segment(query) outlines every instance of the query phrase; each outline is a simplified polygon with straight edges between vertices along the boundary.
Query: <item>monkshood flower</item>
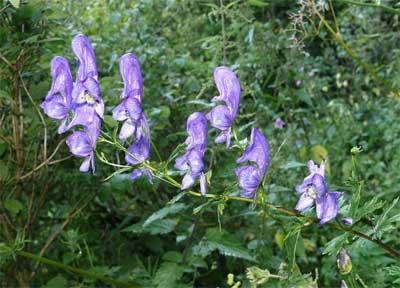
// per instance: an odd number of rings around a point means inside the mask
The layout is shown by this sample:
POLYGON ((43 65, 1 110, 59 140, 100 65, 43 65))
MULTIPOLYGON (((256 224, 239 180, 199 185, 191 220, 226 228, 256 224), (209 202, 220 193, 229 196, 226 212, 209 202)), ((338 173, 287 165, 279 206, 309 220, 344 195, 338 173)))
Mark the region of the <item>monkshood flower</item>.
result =
POLYGON ((72 127, 78 125, 89 126, 94 120, 97 117, 103 118, 104 114, 104 103, 100 96, 100 90, 98 82, 98 75, 95 56, 93 48, 87 37, 79 33, 72 41, 72 49, 77 58, 77 70, 76 79, 72 95, 72 108, 74 113, 74 117, 68 127, 72 127))
MULTIPOLYGON (((125 158, 127 162, 132 165, 138 164, 143 162, 149 158, 151 145, 150 140, 150 129, 141 107, 143 94, 143 89, 142 76, 139 62, 135 55, 128 53, 121 57, 119 64, 120 69, 120 73, 124 83, 124 88, 121 95, 122 102, 113 109, 113 117, 115 120, 123 122, 119 136, 120 139, 123 140, 133 136, 133 142, 129 148, 125 158)), ((135 169, 129 177, 133 180, 146 175, 150 183, 152 183, 152 173, 147 169, 135 169)))
POLYGON ((269 162, 269 145, 266 139, 262 133, 258 129, 254 128, 251 130, 250 142, 243 154, 236 162, 239 163, 250 161, 250 165, 240 167, 234 170, 238 180, 239 187, 242 188, 241 196, 245 198, 254 198, 255 194, 260 183, 262 179, 268 168, 269 162))
POLYGON ((315 202, 317 217, 320 221, 319 224, 322 225, 334 219, 338 213, 339 205, 339 197, 343 194, 340 192, 328 192, 325 181, 324 172, 325 174, 326 161, 323 161, 319 168, 314 162, 310 160, 308 166, 310 173, 303 181, 301 184, 296 186, 296 191, 301 194, 299 201, 296 205, 295 209, 299 211, 304 211, 312 206, 315 202))
POLYGON ((69 119, 69 115, 72 98, 73 82, 68 62, 64 57, 57 56, 52 59, 51 63, 51 67, 52 85, 45 99, 40 106, 49 117, 57 120, 61 120, 61 123, 58 129, 58 133, 61 134, 66 131, 67 123, 69 119))
POLYGON ((113 118, 118 121, 123 121, 119 137, 122 140, 131 137, 136 131, 139 128, 144 125, 145 119, 141 108, 143 91, 142 84, 142 76, 139 62, 135 55, 128 53, 121 57, 119 64, 120 68, 120 73, 124 83, 124 88, 121 95, 122 102, 113 109, 113 118))
POLYGON ((275 120, 274 127, 277 129, 283 129, 283 128, 285 124, 285 122, 279 117, 275 120))
POLYGON ((231 127, 237 113, 240 101, 240 82, 234 73, 227 67, 222 66, 216 68, 214 72, 214 80, 220 95, 215 97, 210 101, 215 102, 220 102, 221 104, 213 108, 206 116, 206 117, 214 128, 221 130, 220 134, 216 138, 214 142, 218 144, 226 142, 226 147, 230 147, 231 127))
POLYGON ((90 42, 84 35, 78 34, 72 41, 72 48, 78 60, 77 67, 76 83, 72 83, 72 78, 68 62, 64 58, 57 56, 51 61, 51 72, 53 80, 52 86, 49 92, 41 106, 49 117, 56 119, 62 120, 58 132, 63 133, 75 126, 81 125, 82 131, 75 131, 67 138, 66 142, 72 154, 76 156, 85 158, 80 167, 80 171, 87 172, 92 166, 92 171, 95 172, 93 150, 100 132, 101 126, 101 119, 104 113, 104 103, 100 96, 97 69, 94 51, 90 42), (67 124, 71 111, 73 115, 71 122, 67 124))
POLYGON ((195 112, 188 116, 186 130, 187 130, 188 136, 185 142, 186 146, 186 152, 183 156, 179 157, 175 160, 175 168, 182 171, 187 171, 182 181, 181 187, 182 191, 187 189, 194 185, 196 179, 200 178, 200 188, 202 196, 206 194, 206 181, 204 173, 203 174, 204 164, 203 160, 207 142, 207 120, 203 113, 195 112))

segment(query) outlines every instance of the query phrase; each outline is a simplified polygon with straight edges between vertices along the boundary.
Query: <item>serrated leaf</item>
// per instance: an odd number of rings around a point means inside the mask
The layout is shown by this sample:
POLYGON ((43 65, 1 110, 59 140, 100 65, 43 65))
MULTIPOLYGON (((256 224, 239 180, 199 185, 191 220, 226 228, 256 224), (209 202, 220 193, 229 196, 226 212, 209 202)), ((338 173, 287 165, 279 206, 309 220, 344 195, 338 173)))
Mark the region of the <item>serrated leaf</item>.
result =
POLYGON ((193 249, 194 253, 203 257, 207 256, 217 249, 220 254, 227 256, 244 259, 251 261, 255 261, 254 257, 250 255, 247 249, 242 246, 240 242, 235 237, 224 230, 220 232, 218 228, 211 228, 207 230, 206 235, 193 249))
POLYGON ((376 210, 381 208, 384 206, 384 202, 379 200, 377 197, 374 197, 374 198, 364 204, 359 207, 357 211, 355 211, 355 215, 353 218, 354 222, 356 222, 367 215, 370 214, 376 210))
POLYGON ((184 270, 183 272, 183 267, 180 266, 176 263, 170 262, 163 262, 160 267, 157 271, 154 278, 154 283, 155 287, 160 288, 175 288, 179 279, 182 277, 184 270))
POLYGON ((347 232, 343 234, 336 237, 327 243, 323 252, 323 254, 334 255, 336 255, 339 250, 348 242, 348 238, 349 234, 347 232))
POLYGON ((186 208, 186 205, 182 203, 178 203, 167 206, 161 209, 154 213, 144 222, 143 227, 145 227, 157 220, 162 219, 166 216, 170 214, 175 214, 181 211, 186 208))
POLYGON ((63 277, 59 275, 58 275, 47 282, 45 286, 42 286, 42 288, 60 288, 67 287, 68 281, 63 277))
POLYGON ((12 5, 13 7, 18 9, 20 6, 20 0, 9 0, 9 1, 12 5))
POLYGON ((161 234, 165 234, 169 233, 174 230, 175 226, 178 224, 178 220, 166 219, 160 219, 154 221, 145 227, 144 227, 142 222, 134 224, 128 227, 123 230, 125 232, 130 232, 136 234, 149 234, 154 235, 161 234))

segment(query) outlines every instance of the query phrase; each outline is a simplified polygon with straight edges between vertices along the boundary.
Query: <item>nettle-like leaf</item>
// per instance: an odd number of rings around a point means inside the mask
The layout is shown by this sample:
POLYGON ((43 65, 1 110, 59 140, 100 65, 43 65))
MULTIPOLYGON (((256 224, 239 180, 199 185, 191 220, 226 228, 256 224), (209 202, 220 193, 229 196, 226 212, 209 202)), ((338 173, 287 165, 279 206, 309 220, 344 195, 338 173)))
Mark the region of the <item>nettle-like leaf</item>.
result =
POLYGON ((384 206, 384 202, 379 200, 378 197, 374 197, 360 207, 358 207, 358 202, 356 206, 353 213, 353 202, 350 211, 354 222, 356 222, 362 218, 383 207, 384 206))
POLYGON ((130 232, 136 234, 149 234, 153 235, 162 234, 166 234, 172 232, 175 228, 178 223, 178 221, 177 220, 169 219, 160 219, 153 221, 145 227, 143 222, 142 222, 134 224, 128 227, 123 230, 125 232, 130 232))
POLYGON ((250 261, 255 261, 255 259, 249 252, 246 248, 244 248, 240 241, 231 234, 226 231, 222 229, 221 231, 217 228, 211 228, 207 229, 205 237, 193 248, 193 252, 197 255, 204 257, 210 255, 213 251, 217 250, 220 254, 237 258, 241 258, 250 261))
POLYGON ((347 243, 348 243, 348 239, 349 233, 346 232, 334 238, 326 244, 323 254, 334 255, 336 255, 339 250, 347 243))
POLYGON ((184 268, 177 263, 167 261, 162 263, 160 267, 157 271, 155 275, 154 281, 154 286, 158 288, 173 288, 177 287, 177 282, 179 281, 183 274, 184 270, 184 268))
POLYGON ((175 214, 185 209, 186 207, 186 205, 182 203, 176 203, 169 206, 167 206, 161 209, 154 213, 144 222, 143 227, 149 226, 152 223, 157 220, 165 218, 165 216, 169 215, 170 214, 175 214))

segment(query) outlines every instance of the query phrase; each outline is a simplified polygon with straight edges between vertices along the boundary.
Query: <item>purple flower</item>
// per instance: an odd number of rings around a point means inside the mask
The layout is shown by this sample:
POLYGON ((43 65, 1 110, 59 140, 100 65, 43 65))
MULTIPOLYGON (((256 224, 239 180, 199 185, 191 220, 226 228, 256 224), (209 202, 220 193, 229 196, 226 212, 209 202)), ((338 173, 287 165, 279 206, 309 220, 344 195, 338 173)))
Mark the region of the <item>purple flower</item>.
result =
POLYGON ((282 129, 284 127, 285 123, 279 116, 275 121, 274 126, 276 129, 282 129))
POLYGON ((85 158, 84 162, 81 164, 80 171, 87 172, 91 166, 94 173, 95 170, 93 150, 100 132, 101 126, 101 119, 104 113, 104 104, 100 96, 96 63, 94 52, 89 40, 84 35, 80 34, 75 36, 72 42, 72 48, 78 60, 78 66, 75 84, 73 82, 69 66, 67 60, 59 56, 54 57, 51 63, 51 74, 53 79, 52 86, 49 92, 41 106, 47 115, 51 118, 61 120, 61 124, 58 130, 60 134, 80 124, 82 131, 75 131, 67 138, 66 142, 72 154, 76 156, 85 158), (70 117, 70 113, 74 113, 71 122, 67 123, 70 117))
POLYGON ((342 193, 340 192, 328 192, 326 186, 324 174, 325 172, 326 161, 322 161, 320 168, 311 160, 307 163, 310 173, 303 181, 301 184, 296 186, 296 191, 301 194, 299 201, 296 205, 295 209, 299 211, 303 211, 311 207, 315 202, 317 217, 320 221, 319 224, 322 225, 334 219, 338 213, 339 205, 338 200, 342 193))
POLYGON ((203 172, 204 168, 204 164, 203 159, 207 143, 207 120, 203 113, 195 112, 188 117, 186 131, 187 129, 188 136, 185 143, 187 145, 185 154, 175 160, 175 168, 182 171, 187 171, 182 181, 181 189, 184 190, 189 188, 194 185, 196 178, 200 178, 200 188, 202 195, 206 195, 206 180, 203 172))
POLYGON ((347 226, 352 226, 353 224, 353 219, 349 217, 346 217, 342 219, 342 223, 347 226))
POLYGON ((267 170, 269 163, 269 145, 263 134, 257 129, 253 128, 251 132, 250 141, 248 146, 241 157, 235 162, 240 163, 248 161, 255 163, 249 165, 240 167, 234 170, 238 180, 239 187, 242 188, 241 196, 245 198, 254 198, 257 189, 263 177, 267 170))
POLYGON ((66 124, 69 118, 69 114, 72 97, 73 82, 68 61, 64 58, 59 56, 55 56, 51 62, 51 66, 52 86, 45 99, 42 103, 41 107, 48 116, 53 119, 61 120, 61 123, 58 129, 58 133, 61 134, 66 131, 66 124))
POLYGON ((221 104, 213 108, 206 116, 206 117, 214 128, 221 130, 220 134, 216 137, 215 142, 217 144, 225 142, 227 143, 227 149, 230 145, 231 131, 231 127, 238 110, 240 99, 240 83, 236 75, 228 68, 223 66, 221 67, 217 67, 214 72, 214 80, 220 95, 213 98, 211 102, 221 102, 221 104))
MULTIPOLYGON (((132 165, 140 164, 149 158, 151 145, 150 140, 150 129, 141 107, 143 94, 143 84, 141 71, 139 62, 135 55, 128 53, 121 57, 119 64, 120 69, 120 73, 124 83, 124 88, 121 95, 122 102, 112 110, 114 120, 123 122, 119 136, 120 139, 123 140, 133 136, 133 142, 129 148, 125 158, 127 162, 132 165)), ((133 180, 145 175, 152 184, 152 173, 147 169, 135 169, 129 177, 133 180)))
POLYGON ((72 41, 72 49, 77 58, 77 72, 75 84, 72 94, 72 108, 74 112, 74 117, 69 125, 69 128, 78 125, 89 126, 94 120, 97 117, 103 118, 104 114, 104 103, 100 96, 100 89, 98 83, 98 76, 95 56, 93 48, 87 37, 79 33, 72 41))

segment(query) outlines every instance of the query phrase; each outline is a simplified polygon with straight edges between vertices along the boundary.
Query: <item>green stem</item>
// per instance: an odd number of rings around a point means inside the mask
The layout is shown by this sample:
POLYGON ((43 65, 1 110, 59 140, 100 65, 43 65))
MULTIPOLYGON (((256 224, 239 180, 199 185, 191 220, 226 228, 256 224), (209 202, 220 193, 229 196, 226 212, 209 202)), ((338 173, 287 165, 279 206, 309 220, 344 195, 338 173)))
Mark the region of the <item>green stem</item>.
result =
MULTIPOLYGON (((336 223, 328 223, 328 225, 342 231, 344 231, 365 239, 374 243, 378 245, 397 258, 400 258, 400 252, 381 242, 372 238, 364 233, 348 228, 342 226, 336 223)), ((289 209, 284 207, 277 206, 268 202, 264 201, 260 204, 267 208, 278 212, 284 214, 305 220, 309 223, 313 223, 316 222, 316 219, 302 215, 298 211, 289 209)), ((254 199, 243 198, 239 196, 218 195, 207 193, 204 197, 201 193, 189 190, 187 190, 187 194, 198 197, 210 198, 212 199, 228 201, 230 200, 251 203, 253 203, 254 199)), ((167 174, 165 172, 161 177, 156 174, 156 177, 165 182, 181 190, 181 184, 167 174)), ((130 153, 123 146, 116 141, 112 142, 106 140, 105 142, 112 144, 123 151, 130 153)), ((158 170, 149 164, 150 163, 143 162, 142 163, 145 167, 154 172, 158 170)))
MULTIPOLYGON (((328 223, 328 225, 342 231, 350 233, 359 237, 367 240, 376 244, 397 258, 400 258, 400 252, 385 244, 363 233, 353 229, 344 227, 336 223, 328 223)), ((310 223, 316 222, 316 219, 309 217, 305 216, 301 214, 295 210, 288 209, 284 207, 276 206, 273 204, 268 202, 264 202, 264 205, 268 208, 287 215, 295 217, 299 219, 303 219, 310 223)), ((197 192, 191 191, 187 191, 187 193, 193 196, 210 198, 219 199, 239 201, 251 203, 254 201, 252 199, 244 198, 236 196, 221 196, 213 194, 207 194, 204 196, 197 192)))
POLYGON ((38 256, 34 254, 24 251, 17 251, 16 254, 23 257, 31 259, 50 265, 64 270, 76 274, 94 279, 107 283, 122 287, 140 287, 138 285, 117 280, 107 276, 99 275, 95 273, 77 268, 72 267, 56 261, 43 257, 38 256))
POLYGON ((400 91, 394 88, 392 84, 380 77, 374 69, 370 66, 361 60, 345 41, 341 38, 340 34, 334 31, 334 30, 325 19, 317 10, 316 12, 317 16, 319 17, 322 23, 327 29, 334 38, 342 47, 347 53, 350 57, 366 70, 368 74, 370 74, 374 79, 380 83, 389 90, 396 94, 396 95, 400 95, 400 91))
POLYGON ((395 14, 400 14, 400 9, 393 8, 389 6, 379 4, 369 3, 364 3, 356 1, 348 0, 337 0, 335 1, 340 2, 352 5, 360 6, 364 7, 368 7, 379 8, 395 14))

